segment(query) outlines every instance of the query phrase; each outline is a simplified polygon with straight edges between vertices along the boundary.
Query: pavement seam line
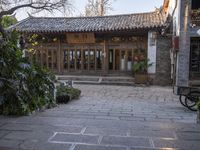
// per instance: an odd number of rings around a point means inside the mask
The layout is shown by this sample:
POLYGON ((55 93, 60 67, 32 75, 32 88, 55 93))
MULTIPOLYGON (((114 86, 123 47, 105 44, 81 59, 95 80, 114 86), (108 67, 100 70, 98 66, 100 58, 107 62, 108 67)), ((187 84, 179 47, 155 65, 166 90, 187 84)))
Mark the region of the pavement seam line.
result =
POLYGON ((87 128, 88 127, 84 127, 81 131, 80 133, 83 135, 85 132, 87 128))
POLYGON ((173 131, 174 139, 177 140, 178 140, 177 134, 174 132, 173 131))
POLYGON ((152 138, 148 138, 151 146, 153 147, 151 148, 155 148, 155 146, 152 138))
POLYGON ((101 142, 103 138, 103 136, 101 135, 99 135, 98 142, 99 146, 101 142))
POLYGON ((68 149, 70 150, 74 150, 74 149, 76 145, 77 144, 72 144, 70 148, 68 149))
POLYGON ((49 143, 51 143, 51 140, 59 133, 57 132, 53 132, 55 133, 51 136, 50 137, 48 140, 49 143))

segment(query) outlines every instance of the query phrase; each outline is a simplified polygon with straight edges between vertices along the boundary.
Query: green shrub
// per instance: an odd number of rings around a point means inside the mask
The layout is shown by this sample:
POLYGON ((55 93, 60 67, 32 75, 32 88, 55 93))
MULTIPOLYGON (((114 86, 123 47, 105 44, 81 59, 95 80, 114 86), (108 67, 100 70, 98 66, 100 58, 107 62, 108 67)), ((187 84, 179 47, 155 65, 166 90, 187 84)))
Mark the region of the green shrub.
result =
POLYGON ((43 107, 50 107, 55 105, 55 101, 53 95, 54 85, 54 81, 55 77, 47 70, 43 68, 36 64, 31 64, 27 59, 22 57, 22 52, 17 46, 17 41, 18 37, 16 33, 12 33, 8 39, 1 39, 0 50, 0 108, 0 113, 6 115, 25 115, 30 113, 35 110, 41 109, 43 107))
POLYGON ((78 99, 80 97, 81 91, 78 89, 71 87, 69 87, 61 85, 62 86, 58 86, 57 88, 57 92, 56 94, 57 98, 56 98, 58 103, 66 103, 71 99, 78 99))

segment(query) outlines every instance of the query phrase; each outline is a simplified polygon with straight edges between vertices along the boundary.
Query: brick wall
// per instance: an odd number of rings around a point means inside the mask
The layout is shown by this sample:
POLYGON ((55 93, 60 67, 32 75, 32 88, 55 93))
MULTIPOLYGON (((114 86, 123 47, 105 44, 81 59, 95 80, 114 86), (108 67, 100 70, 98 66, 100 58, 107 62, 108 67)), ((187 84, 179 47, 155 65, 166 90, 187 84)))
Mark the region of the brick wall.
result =
POLYGON ((154 80, 154 84, 156 85, 160 85, 164 86, 166 85, 170 85, 172 84, 171 75, 171 64, 170 55, 171 43, 171 39, 173 38, 169 37, 159 36, 157 38, 157 42, 156 59, 156 72, 154 80))

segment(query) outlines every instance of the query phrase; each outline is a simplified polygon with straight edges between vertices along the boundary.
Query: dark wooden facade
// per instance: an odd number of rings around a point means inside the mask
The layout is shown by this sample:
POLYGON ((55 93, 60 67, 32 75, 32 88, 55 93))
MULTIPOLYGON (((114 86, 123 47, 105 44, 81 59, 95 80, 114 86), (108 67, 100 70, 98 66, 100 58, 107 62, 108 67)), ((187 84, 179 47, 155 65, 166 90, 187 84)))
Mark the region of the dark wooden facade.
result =
POLYGON ((81 74, 90 74, 99 75, 111 73, 131 73, 132 67, 133 62, 134 64, 134 57, 138 55, 142 56, 147 57, 147 36, 148 32, 136 33, 125 32, 123 33, 109 32, 111 33, 87 33, 53 34, 38 34, 38 41, 36 45, 32 46, 32 51, 26 54, 32 61, 34 60, 43 66, 48 68, 57 74, 81 74))
MULTIPOLYGON (((16 30, 25 36, 29 36, 32 34, 36 34, 39 36, 36 43, 34 47, 27 45, 36 50, 31 54, 29 54, 30 59, 35 60, 43 66, 45 66, 58 74, 80 73, 83 74, 105 74, 118 72, 116 73, 130 73, 134 59, 137 55, 144 58, 147 57, 147 50, 151 50, 153 51, 152 61, 155 63, 155 57, 156 45, 149 45, 149 49, 148 48, 148 34, 152 32, 159 33, 162 29, 167 27, 168 16, 158 9, 152 12, 132 14, 86 17, 74 17, 70 18, 62 17, 58 18, 38 17, 30 17, 10 27, 9 30, 16 30)), ((149 37, 152 39, 157 39, 152 36, 149 37)), ((155 40, 152 41, 155 44, 155 40)))

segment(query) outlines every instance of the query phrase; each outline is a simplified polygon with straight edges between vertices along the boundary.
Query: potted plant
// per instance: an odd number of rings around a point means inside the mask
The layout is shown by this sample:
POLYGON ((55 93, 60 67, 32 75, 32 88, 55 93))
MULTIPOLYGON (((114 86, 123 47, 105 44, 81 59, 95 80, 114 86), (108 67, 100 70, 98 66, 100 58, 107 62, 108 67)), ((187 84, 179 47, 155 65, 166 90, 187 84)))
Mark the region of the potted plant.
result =
POLYGON ((143 56, 141 57, 144 59, 135 59, 136 61, 134 63, 132 68, 135 79, 135 83, 138 84, 146 84, 148 80, 148 72, 147 74, 148 66, 149 68, 152 64, 153 63, 149 63, 149 59, 143 58, 143 56))

